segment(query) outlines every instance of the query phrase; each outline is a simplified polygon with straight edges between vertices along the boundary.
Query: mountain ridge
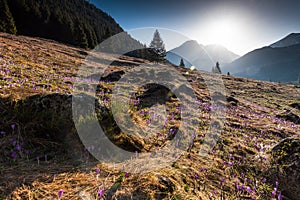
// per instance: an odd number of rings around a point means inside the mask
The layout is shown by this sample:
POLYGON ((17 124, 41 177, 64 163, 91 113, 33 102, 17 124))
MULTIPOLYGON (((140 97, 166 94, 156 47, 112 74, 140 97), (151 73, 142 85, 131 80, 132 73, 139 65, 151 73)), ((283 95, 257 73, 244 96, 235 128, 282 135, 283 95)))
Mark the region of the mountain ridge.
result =
POLYGON ((292 46, 295 45, 300 44, 300 33, 292 33, 288 35, 282 39, 270 45, 270 47, 276 48, 292 46))
POLYGON ((296 83, 300 72, 300 39, 298 44, 294 38, 300 38, 300 34, 293 33, 278 41, 270 45, 254 50, 235 60, 231 63, 224 67, 224 71, 228 71, 232 74, 238 76, 259 80, 280 82, 289 83, 296 83))
POLYGON ((230 62, 239 57, 239 56, 230 51, 225 47, 216 44, 206 45, 199 44, 196 40, 190 40, 185 42, 178 47, 175 48, 171 50, 167 53, 167 59, 172 63, 176 65, 178 65, 181 58, 182 57, 188 65, 189 68, 192 64, 193 65, 198 69, 200 70, 211 71, 212 67, 214 66, 216 62, 218 62, 222 65, 230 62))

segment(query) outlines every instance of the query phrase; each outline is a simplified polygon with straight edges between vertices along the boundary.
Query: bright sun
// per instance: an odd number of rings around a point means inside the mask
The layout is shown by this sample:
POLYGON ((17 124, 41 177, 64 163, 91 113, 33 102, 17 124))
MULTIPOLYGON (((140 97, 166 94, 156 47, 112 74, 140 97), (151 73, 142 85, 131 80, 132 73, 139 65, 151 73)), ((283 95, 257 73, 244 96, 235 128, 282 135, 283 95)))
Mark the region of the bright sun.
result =
POLYGON ((208 31, 210 32, 210 35, 211 39, 215 41, 215 43, 221 44, 224 45, 235 36, 236 32, 236 25, 231 21, 226 20, 222 20, 222 21, 215 22, 208 31))
POLYGON ((241 27, 237 20, 233 19, 229 19, 224 18, 226 19, 219 19, 219 20, 208 23, 199 30, 199 40, 200 44, 202 42, 208 44, 219 44, 231 50, 239 49, 240 45, 242 45, 242 36, 240 31, 241 27))

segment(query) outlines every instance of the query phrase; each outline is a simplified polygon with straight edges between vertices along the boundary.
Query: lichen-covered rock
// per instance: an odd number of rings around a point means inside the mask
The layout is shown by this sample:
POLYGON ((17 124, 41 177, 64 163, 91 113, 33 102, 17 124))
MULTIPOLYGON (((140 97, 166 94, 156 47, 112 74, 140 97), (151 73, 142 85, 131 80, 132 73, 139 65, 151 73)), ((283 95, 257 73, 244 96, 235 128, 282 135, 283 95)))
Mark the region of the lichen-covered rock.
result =
POLYGON ((271 155, 271 162, 274 167, 269 171, 270 176, 270 180, 278 180, 279 184, 279 190, 281 190, 283 195, 290 199, 294 199, 295 200, 300 199, 300 186, 299 182, 300 178, 300 138, 286 138, 281 141, 276 145, 272 149, 270 153, 271 155))
POLYGON ((284 120, 292 122, 296 124, 300 124, 300 117, 297 115, 289 111, 286 112, 275 116, 278 118, 284 119, 284 120))

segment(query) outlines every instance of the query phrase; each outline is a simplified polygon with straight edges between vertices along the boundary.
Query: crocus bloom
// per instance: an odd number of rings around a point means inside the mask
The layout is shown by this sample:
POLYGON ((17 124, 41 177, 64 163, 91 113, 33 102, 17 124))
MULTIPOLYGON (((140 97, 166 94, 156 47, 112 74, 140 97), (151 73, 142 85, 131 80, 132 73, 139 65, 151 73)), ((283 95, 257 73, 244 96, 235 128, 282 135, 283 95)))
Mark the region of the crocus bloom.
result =
POLYGON ((278 196, 278 200, 281 200, 282 199, 282 195, 280 191, 280 194, 278 196))
POLYGON ((276 193, 276 191, 272 191, 272 196, 275 197, 276 193))
POLYGON ((103 196, 104 192, 104 190, 103 189, 99 189, 98 191, 99 199, 101 200, 103 196))
POLYGON ((60 199, 61 198, 63 194, 63 190, 61 188, 58 193, 58 198, 60 199))
POLYGON ((12 157, 14 160, 17 156, 17 153, 14 151, 14 153, 13 151, 11 155, 12 157))
POLYGON ((19 144, 16 146, 16 150, 20 151, 21 149, 21 145, 19 144))

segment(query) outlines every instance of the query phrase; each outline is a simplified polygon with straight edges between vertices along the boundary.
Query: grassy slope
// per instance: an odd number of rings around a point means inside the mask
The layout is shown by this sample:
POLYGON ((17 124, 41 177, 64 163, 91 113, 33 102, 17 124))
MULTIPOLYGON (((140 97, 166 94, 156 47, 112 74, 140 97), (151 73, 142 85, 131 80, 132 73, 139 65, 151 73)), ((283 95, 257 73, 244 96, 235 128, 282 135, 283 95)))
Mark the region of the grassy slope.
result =
MULTIPOLYGON (((233 94, 238 101, 238 106, 228 105, 228 111, 226 115, 226 123, 220 139, 211 154, 201 160, 198 155, 209 119, 209 113, 203 109, 199 121, 201 127, 197 132, 193 147, 183 155, 171 166, 145 174, 130 174, 123 177, 122 173, 112 169, 101 163, 91 163, 87 160, 85 165, 75 168, 72 162, 60 155, 55 159, 45 161, 45 158, 35 159, 26 159, 26 156, 19 156, 12 162, 0 164, 0 198, 15 199, 55 199, 60 188, 64 190, 63 199, 80 199, 82 195, 90 196, 91 200, 96 198, 98 189, 104 189, 104 195, 105 199, 166 199, 241 199, 245 198, 264 199, 269 199, 276 180, 269 178, 268 169, 272 168, 268 153, 269 149, 285 137, 294 136, 299 136, 300 126, 288 121, 278 119, 275 116, 289 110, 300 116, 299 110, 289 107, 293 103, 300 103, 300 89, 293 86, 224 76, 223 79, 228 95, 233 94), (251 191, 242 191, 235 188, 237 184, 251 187, 251 191), (100 173, 95 172, 97 168, 101 169, 100 173), (267 182, 262 181, 266 178, 267 182)), ((8 98, 10 102, 24 99, 35 94, 62 93, 71 93, 76 71, 85 57, 85 51, 50 41, 33 38, 0 34, 0 98, 8 98)), ((197 97, 209 104, 209 94, 204 82, 200 81, 201 72, 191 71, 186 75, 187 69, 177 69, 190 80, 197 97)), ((20 134, 9 126, 15 123, 19 129, 23 126, 13 119, 5 124, 0 123, 0 131, 6 131, 5 135, 0 136, 0 144, 4 144, 8 138, 20 134)), ((115 70, 127 70, 135 64, 143 65, 143 61, 125 57, 119 60, 120 65, 111 67, 115 70)), ((144 123, 144 118, 135 114, 135 118, 140 124, 144 123)), ((112 55, 102 54, 102 59, 113 60, 112 55)), ((112 88, 113 84, 101 83, 103 88, 112 88)), ((104 93, 100 98, 109 98, 109 94, 104 93)))

